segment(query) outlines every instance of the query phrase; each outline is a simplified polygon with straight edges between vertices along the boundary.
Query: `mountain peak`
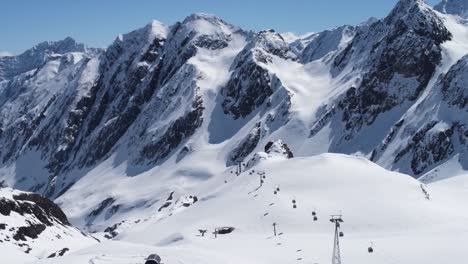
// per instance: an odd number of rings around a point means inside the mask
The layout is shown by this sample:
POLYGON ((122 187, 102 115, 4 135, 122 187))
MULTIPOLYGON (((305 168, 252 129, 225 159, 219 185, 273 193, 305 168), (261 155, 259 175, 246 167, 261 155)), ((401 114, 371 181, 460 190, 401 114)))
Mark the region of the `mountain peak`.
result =
POLYGON ((424 0, 400 0, 387 17, 382 21, 387 25, 394 28, 398 32, 409 30, 419 35, 431 36, 432 38, 436 39, 439 43, 451 38, 451 35, 446 28, 442 20, 436 13, 433 8, 428 5, 424 0))
POLYGON ((193 13, 185 18, 183 22, 183 23, 187 23, 192 21, 203 20, 211 22, 221 22, 227 24, 227 23, 217 16, 213 14, 203 13, 193 13))
POLYGON ((195 37, 193 36, 208 35, 229 35, 241 29, 223 20, 215 15, 202 13, 195 13, 185 18, 182 22, 178 22, 171 27, 171 34, 176 34, 184 38, 188 36, 195 37))
POLYGON ((228 32, 235 31, 239 29, 239 28, 225 21, 217 16, 212 14, 200 13, 194 13, 187 17, 183 20, 182 24, 186 26, 192 30, 196 31, 202 34, 208 34, 206 35, 212 34, 219 31, 228 32))
POLYGON ((155 38, 164 39, 167 37, 168 31, 168 27, 162 23, 153 19, 152 21, 145 25, 145 26, 125 34, 119 34, 115 40, 114 44, 118 45, 122 45, 124 43, 123 45, 134 46, 142 47, 152 42, 155 38))
POLYGON ((422 0, 400 0, 395 6, 392 10, 387 18, 388 19, 389 17, 392 21, 397 19, 403 16, 409 16, 410 18, 413 17, 413 13, 421 12, 421 11, 426 9, 430 7, 422 0))
POLYGON ((286 44, 286 43, 282 35, 276 32, 275 30, 271 29, 265 29, 267 30, 262 30, 257 33, 254 42, 258 45, 262 46, 269 45, 273 43, 282 43, 286 44))
MULTIPOLYGON (((282 35, 278 33, 272 29, 267 29, 258 32, 250 43, 245 49, 248 50, 253 49, 257 51, 264 51, 269 54, 273 54, 286 59, 295 59, 296 57, 291 51, 290 47, 288 42, 286 42, 282 35)), ((267 62, 264 55, 256 55, 258 61, 267 62)))
POLYGON ((443 1, 436 5, 435 8, 439 12, 448 14, 457 15, 463 18, 468 19, 468 0, 443 0, 443 1))
POLYGON ((153 39, 155 37, 162 38, 166 38, 166 37, 168 33, 168 27, 164 24, 156 20, 153 20, 145 26, 145 30, 150 37, 150 39, 153 39))
POLYGON ((45 41, 38 44, 31 49, 25 52, 25 53, 30 52, 47 52, 62 54, 69 52, 84 52, 86 48, 85 45, 80 43, 76 42, 76 40, 71 37, 67 37, 62 40, 54 41, 45 41))
POLYGON ((65 54, 71 52, 93 53, 97 50, 93 49, 88 49, 84 44, 76 42, 72 37, 66 37, 65 39, 56 41, 45 41, 40 43, 18 55, 2 58, 3 62, 0 63, 0 68, 2 68, 2 72, 0 74, 0 80, 4 79, 8 79, 16 75, 29 71, 38 67, 48 60, 49 56, 53 54, 65 54))

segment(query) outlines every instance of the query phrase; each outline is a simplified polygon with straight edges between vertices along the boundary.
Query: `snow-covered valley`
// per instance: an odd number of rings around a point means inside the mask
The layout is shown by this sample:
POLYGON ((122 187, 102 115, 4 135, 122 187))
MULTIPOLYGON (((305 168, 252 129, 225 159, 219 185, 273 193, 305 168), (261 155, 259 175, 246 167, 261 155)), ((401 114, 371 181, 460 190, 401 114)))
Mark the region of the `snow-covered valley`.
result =
POLYGON ((90 48, 71 39, 43 42, 20 55, 0 57, 0 230, 0 254, 7 256, 7 264, 38 263, 142 263, 150 253, 158 253, 165 263, 331 263, 335 228, 330 215, 342 215, 340 244, 342 263, 437 263, 467 259, 468 232, 466 202, 468 198, 468 122, 468 35, 467 0, 445 0, 434 8, 420 0, 400 0, 387 17, 335 28, 298 37, 269 30, 252 32, 231 24, 214 15, 194 14, 170 26, 154 21, 140 29, 121 35, 106 49, 90 48))

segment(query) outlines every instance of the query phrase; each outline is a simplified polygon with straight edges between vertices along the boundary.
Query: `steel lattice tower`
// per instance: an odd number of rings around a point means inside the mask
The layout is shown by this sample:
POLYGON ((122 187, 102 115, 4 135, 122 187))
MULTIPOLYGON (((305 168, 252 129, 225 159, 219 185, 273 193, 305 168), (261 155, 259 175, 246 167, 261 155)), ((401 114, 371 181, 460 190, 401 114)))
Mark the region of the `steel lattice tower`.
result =
POLYGON ((335 228, 334 243, 333 249, 332 264, 341 264, 341 259, 339 243, 340 232, 339 234, 340 225, 343 221, 341 217, 341 215, 333 215, 331 219, 329 220, 335 224, 335 228))

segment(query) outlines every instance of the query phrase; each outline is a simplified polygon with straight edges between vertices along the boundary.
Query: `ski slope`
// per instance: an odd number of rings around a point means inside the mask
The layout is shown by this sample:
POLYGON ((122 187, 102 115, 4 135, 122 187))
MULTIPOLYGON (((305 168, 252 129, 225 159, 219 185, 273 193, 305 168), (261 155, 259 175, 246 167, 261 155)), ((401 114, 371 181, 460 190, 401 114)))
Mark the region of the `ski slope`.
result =
POLYGON ((262 161, 257 165, 237 176, 228 170, 221 175, 208 179, 193 192, 199 201, 187 207, 169 207, 159 212, 155 210, 149 217, 135 221, 141 217, 134 214, 134 219, 119 227, 119 235, 111 241, 107 241, 59 259, 44 260, 33 263, 143 263, 144 257, 150 253, 159 253, 167 263, 330 263, 332 251, 334 226, 328 221, 331 214, 342 214, 344 221, 342 228, 345 235, 341 240, 342 263, 420 263, 435 264, 443 261, 465 259, 468 255, 464 249, 468 239, 468 228, 464 226, 468 219, 468 215, 460 199, 468 197, 461 188, 456 192, 452 192, 452 187, 468 180, 466 176, 457 176, 458 182, 447 182, 422 187, 420 182, 406 175, 388 171, 362 158, 336 154, 326 154, 312 157, 290 159, 274 156, 262 161), (235 227, 234 232, 215 238, 210 232, 219 227, 235 227), (205 237, 198 236, 198 229, 210 230, 205 237), (375 253, 369 255, 367 247, 374 242, 375 253), (273 223, 277 223, 278 236, 273 236, 273 223), (264 183, 260 188, 260 174, 265 173, 264 183), (318 221, 313 221, 312 212, 317 212, 318 221), (292 199, 296 200, 297 208, 293 208, 292 199), (424 193, 422 188, 427 188, 429 196, 424 193), (274 190, 279 187, 280 191, 275 195, 274 190))

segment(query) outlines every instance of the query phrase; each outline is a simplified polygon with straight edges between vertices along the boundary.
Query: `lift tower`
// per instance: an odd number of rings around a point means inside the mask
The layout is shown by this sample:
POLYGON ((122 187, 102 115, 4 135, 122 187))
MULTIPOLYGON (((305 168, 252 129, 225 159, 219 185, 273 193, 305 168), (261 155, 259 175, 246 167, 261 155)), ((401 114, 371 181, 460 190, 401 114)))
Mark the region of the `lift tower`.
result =
POLYGON ((330 221, 335 224, 335 229, 334 244, 333 249, 332 264, 341 264, 341 260, 339 243, 340 231, 339 231, 341 224, 342 222, 343 224, 342 215, 332 215, 330 221))

